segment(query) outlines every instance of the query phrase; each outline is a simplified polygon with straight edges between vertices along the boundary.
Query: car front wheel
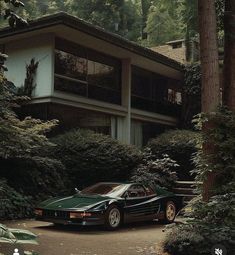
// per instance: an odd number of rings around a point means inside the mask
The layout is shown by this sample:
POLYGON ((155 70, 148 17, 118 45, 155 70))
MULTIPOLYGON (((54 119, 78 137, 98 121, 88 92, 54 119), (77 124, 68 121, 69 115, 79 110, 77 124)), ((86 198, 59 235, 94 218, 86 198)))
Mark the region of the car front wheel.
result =
POLYGON ((174 222, 174 220, 176 216, 176 207, 174 202, 172 201, 168 201, 166 204, 165 209, 165 213, 164 220, 161 220, 161 222, 168 224, 174 222))
POLYGON ((105 227, 110 230, 114 230, 118 228, 121 224, 121 212, 119 208, 115 205, 111 205, 108 209, 105 216, 105 227))

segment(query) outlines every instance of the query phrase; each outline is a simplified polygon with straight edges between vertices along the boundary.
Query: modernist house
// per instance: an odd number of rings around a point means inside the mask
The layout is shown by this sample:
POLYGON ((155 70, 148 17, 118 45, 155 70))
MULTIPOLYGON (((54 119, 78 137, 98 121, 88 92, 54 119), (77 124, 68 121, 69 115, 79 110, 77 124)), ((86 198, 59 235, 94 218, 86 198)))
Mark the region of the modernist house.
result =
POLYGON ((7 78, 17 86, 22 86, 26 75, 26 66, 33 57, 39 64, 35 80, 36 86, 33 92, 33 100, 26 108, 26 113, 42 119, 59 119, 61 131, 76 127, 88 128, 111 136, 125 143, 141 146, 147 142, 149 138, 153 137, 168 128, 177 126, 180 111, 181 93, 182 67, 180 63, 158 53, 129 41, 117 35, 107 32, 84 21, 64 13, 60 13, 44 17, 29 23, 27 27, 14 29, 8 28, 0 30, 0 46, 9 57, 6 63, 8 67, 7 78))

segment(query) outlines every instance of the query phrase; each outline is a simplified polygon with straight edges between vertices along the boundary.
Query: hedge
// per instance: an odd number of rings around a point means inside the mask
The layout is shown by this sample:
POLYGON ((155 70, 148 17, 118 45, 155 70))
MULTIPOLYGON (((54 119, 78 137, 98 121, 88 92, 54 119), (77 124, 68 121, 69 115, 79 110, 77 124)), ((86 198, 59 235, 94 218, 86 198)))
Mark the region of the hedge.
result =
POLYGON ((7 184, 6 180, 2 179, 0 179, 0 219, 14 219, 28 217, 32 216, 33 208, 32 198, 23 195, 14 190, 14 189, 7 184))
POLYGON ((6 160, 2 159, 0 160, 1 168, 1 178, 5 178, 10 186, 15 188, 14 189, 18 192, 24 195, 33 197, 34 201, 39 201, 44 199, 64 192, 66 188, 65 185, 65 181, 62 177, 65 173, 63 165, 59 161, 52 159, 40 157, 35 157, 34 160, 28 159, 12 159, 6 160))
POLYGON ((200 133, 188 130, 170 130, 151 140, 150 141, 147 146, 151 149, 152 154, 158 157, 162 157, 163 154, 166 154, 180 166, 176 169, 179 180, 192 180, 194 176, 191 176, 190 171, 195 168, 194 163, 193 165, 192 158, 193 154, 197 152, 197 145, 200 138, 200 133))
POLYGON ((65 166, 67 174, 71 181, 71 185, 80 188, 79 189, 91 184, 102 181, 125 181, 129 178, 132 171, 139 163, 143 156, 141 151, 137 148, 133 146, 123 144, 112 138, 104 135, 95 133, 89 130, 77 129, 68 132, 53 138, 51 141, 57 145, 54 149, 52 156, 57 159, 60 159, 65 166))

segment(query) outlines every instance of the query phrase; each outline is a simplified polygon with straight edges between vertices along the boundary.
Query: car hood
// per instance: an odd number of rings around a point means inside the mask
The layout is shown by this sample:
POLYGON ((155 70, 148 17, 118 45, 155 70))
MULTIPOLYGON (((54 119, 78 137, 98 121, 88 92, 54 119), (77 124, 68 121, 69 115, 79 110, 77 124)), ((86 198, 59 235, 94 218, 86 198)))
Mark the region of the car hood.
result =
POLYGON ((47 200, 39 204, 38 207, 40 208, 52 210, 69 209, 86 209, 91 207, 104 201, 106 201, 112 199, 112 198, 104 196, 90 196, 79 194, 75 194, 77 195, 67 197, 53 198, 47 200))

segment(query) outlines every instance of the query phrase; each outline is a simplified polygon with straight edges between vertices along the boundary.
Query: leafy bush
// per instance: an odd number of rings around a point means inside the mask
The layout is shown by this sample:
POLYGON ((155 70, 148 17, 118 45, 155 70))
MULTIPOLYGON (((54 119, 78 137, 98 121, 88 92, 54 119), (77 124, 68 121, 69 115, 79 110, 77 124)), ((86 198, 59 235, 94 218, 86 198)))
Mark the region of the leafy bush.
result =
POLYGON ((84 187, 93 183, 101 181, 124 181, 128 179, 132 170, 137 166, 142 158, 142 154, 136 147, 119 143, 118 141, 104 135, 95 133, 88 130, 77 129, 58 136, 52 139, 52 142, 57 145, 53 151, 53 157, 60 159, 66 168, 66 171, 71 180, 71 185, 82 187, 84 187))
POLYGON ((154 156, 158 158, 161 158, 163 154, 166 154, 180 166, 176 169, 178 178, 184 180, 190 180, 194 178, 190 175, 190 171, 195 167, 191 159, 193 154, 197 151, 197 145, 200 138, 200 134, 199 133, 187 130, 171 130, 162 134, 156 138, 151 140, 150 141, 147 146, 151 151, 154 156))
MULTIPOLYGON (((164 250, 170 253, 170 254, 179 255, 188 254, 195 255, 199 255, 198 250, 199 248, 201 251, 201 242, 203 242, 203 236, 199 233, 195 232, 192 226, 190 225, 181 225, 176 227, 176 226, 172 228, 170 234, 168 232, 168 234, 164 243, 164 250)), ((211 254, 207 252, 206 254, 211 254)))
POLYGON ((164 249, 171 254, 178 255, 190 254, 195 255, 205 255, 210 254, 211 248, 215 245, 221 244, 225 246, 227 250, 227 254, 234 254, 232 248, 235 243, 235 230, 234 226, 235 216, 235 193, 232 194, 220 195, 212 197, 209 203, 205 203, 200 200, 191 205, 193 207, 193 211, 188 216, 193 218, 182 225, 173 227, 168 234, 164 244, 164 249))
POLYGON ((202 125, 206 125, 210 119, 210 126, 213 128, 208 128, 206 131, 204 130, 202 138, 205 144, 209 142, 217 149, 208 151, 206 155, 200 150, 199 151, 194 159, 196 167, 194 172, 196 173, 196 181, 203 181, 207 177, 208 173, 213 172, 219 177, 215 179, 215 193, 222 193, 235 192, 235 184, 231 186, 228 184, 235 181, 235 114, 223 107, 216 112, 209 114, 200 114, 196 120, 197 124, 197 128, 201 129, 202 125))
MULTIPOLYGON (((42 154, 45 147, 50 148, 54 147, 45 134, 57 125, 57 121, 53 120, 49 121, 43 121, 29 117, 22 119, 19 118, 14 110, 19 107, 22 103, 31 100, 27 97, 23 96, 18 96, 16 87, 3 76, 3 73, 0 73, 0 165, 1 167, 0 178, 5 178, 13 189, 9 187, 8 194, 4 193, 7 199, 4 199, 5 203, 5 207, 2 211, 2 217, 7 217, 11 218, 20 217, 26 217, 30 215, 31 207, 30 202, 26 196, 28 195, 32 196, 34 201, 40 197, 46 196, 54 194, 63 187, 63 182, 57 170, 63 168, 60 162, 42 154)), ((1 184, 7 189, 7 184, 1 184)))
POLYGON ((32 200, 30 197, 24 196, 17 192, 7 184, 5 180, 0 180, 0 219, 14 219, 28 217, 32 215, 33 209, 33 205, 32 200))
POLYGON ((178 255, 190 254, 195 255, 203 255, 210 254, 210 249, 215 245, 221 244, 225 246, 227 250, 227 254, 234 254, 235 241, 235 229, 234 225, 235 219, 235 174, 234 170, 235 160, 235 151, 234 147, 235 141, 235 114, 225 108, 220 108, 217 112, 199 115, 198 123, 197 127, 207 126, 203 133, 202 140, 205 145, 210 146, 210 150, 205 153, 199 151, 195 161, 196 165, 196 181, 203 182, 213 173, 215 179, 212 187, 205 196, 206 190, 202 190, 202 186, 198 186, 198 189, 207 199, 208 195, 212 195, 208 203, 199 200, 191 204, 192 209, 187 216, 192 219, 187 221, 185 225, 174 227, 168 236, 165 242, 165 250, 171 254, 178 255))
POLYGON ((51 195, 56 195, 61 193, 65 191, 65 181, 62 176, 64 172, 64 166, 58 161, 53 159, 38 157, 40 158, 34 157, 34 159, 23 160, 19 159, 9 160, 0 160, 1 168, 1 176, 7 179, 9 185, 19 192, 23 194, 32 196, 36 201, 44 199, 51 195))
POLYGON ((175 161, 171 160, 168 155, 164 154, 163 154, 161 158, 157 158, 153 156, 149 150, 147 149, 144 156, 143 160, 139 166, 135 169, 132 175, 131 180, 136 182, 150 185, 154 187, 159 186, 167 189, 170 190, 172 189, 177 178, 176 172, 172 171, 178 166, 175 161))

